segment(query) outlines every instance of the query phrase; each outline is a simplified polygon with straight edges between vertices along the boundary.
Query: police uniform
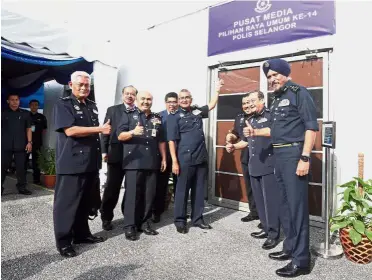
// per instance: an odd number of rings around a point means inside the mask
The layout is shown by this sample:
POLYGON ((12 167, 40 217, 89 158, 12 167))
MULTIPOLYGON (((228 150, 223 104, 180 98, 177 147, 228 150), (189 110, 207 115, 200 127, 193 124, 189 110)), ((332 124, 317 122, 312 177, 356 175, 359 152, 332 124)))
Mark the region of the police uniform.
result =
MULTIPOLYGON (((249 150, 247 146, 246 148, 242 149, 241 152, 241 166, 243 171, 243 175, 245 184, 249 207, 250 212, 249 215, 253 218, 251 219, 258 217, 257 207, 256 204, 253 192, 252 191, 249 174, 248 161, 249 163, 249 150)), ((236 115, 236 117, 234 123, 234 127, 233 134, 239 138, 244 141, 245 138, 243 134, 243 129, 246 125, 245 122, 250 116, 250 115, 243 113, 236 115)))
MULTIPOLYGON (((174 195, 176 191, 177 177, 174 173, 173 175, 172 170, 172 161, 170 153, 168 143, 166 146, 166 157, 167 167, 165 172, 158 172, 157 185, 153 213, 156 220, 165 210, 165 202, 167 198, 168 192, 168 187, 169 179, 172 174, 173 181, 173 189, 174 195)), ((166 129, 168 116, 170 113, 166 110, 159 112, 159 114, 161 117, 164 130, 164 139, 168 138, 167 137, 167 131, 166 129)))
POLYGON ((207 105, 199 108, 193 108, 190 110, 186 110, 179 108, 177 112, 168 116, 167 131, 167 140, 176 142, 177 148, 177 156, 180 168, 180 173, 178 177, 177 187, 175 197, 174 224, 178 227, 185 227, 186 221, 187 200, 190 188, 191 190, 192 211, 191 215, 192 225, 198 225, 203 224, 204 196, 204 189, 207 183, 208 163, 208 155, 205 142, 205 136, 203 130, 203 123, 202 119, 208 117, 209 109, 207 105))
MULTIPOLYGON (((114 209, 118 201, 121 187, 125 173, 122 167, 123 151, 123 144, 118 139, 117 132, 117 128, 121 120, 122 114, 132 112, 135 108, 126 107, 125 103, 108 107, 104 122, 106 123, 109 118, 112 129, 110 135, 102 135, 102 153, 106 153, 108 157, 107 162, 107 183, 103 193, 101 209, 100 209, 102 221, 112 221, 114 214, 114 209)), ((124 200, 123 198, 121 208, 123 212, 124 207, 124 200)))
POLYGON ((47 120, 45 116, 44 115, 37 112, 35 114, 31 112, 30 111, 31 122, 32 122, 31 126, 32 132, 32 140, 33 144, 32 147, 32 158, 33 178, 33 182, 36 183, 40 183, 40 170, 38 164, 38 159, 40 150, 43 144, 43 130, 47 129, 47 120))
MULTIPOLYGON (((275 173, 281 195, 281 221, 286 237, 283 247, 283 251, 292 257, 292 264, 298 267, 309 268, 309 219, 308 196, 308 190, 309 176, 296 176, 296 170, 302 154, 306 130, 318 131, 318 127, 315 104, 308 90, 302 86, 296 84, 289 80, 282 88, 274 92, 274 97, 272 105, 270 109, 272 113, 271 138, 273 143, 275 159, 275 173)), ((288 76, 290 72, 289 64, 279 59, 274 60, 270 60, 264 64, 263 70, 266 75, 270 69, 288 76)))
POLYGON ((125 172, 126 177, 125 182, 124 207, 124 228, 127 233, 135 234, 137 230, 141 229, 143 223, 146 223, 151 217, 156 188, 157 173, 160 168, 160 158, 159 143, 164 141, 164 135, 160 116, 154 112, 147 115, 138 109, 122 115, 121 120, 117 129, 117 137, 122 132, 127 132, 135 129, 138 123, 144 127, 144 134, 139 136, 133 135, 130 140, 123 142, 123 156, 122 167, 125 172))
POLYGON ((27 135, 27 131, 31 126, 31 119, 28 111, 19 108, 14 111, 8 107, 2 112, 1 125, 2 132, 1 135, 2 157, 1 155, 2 163, 2 192, 3 190, 3 185, 6 177, 7 169, 11 166, 13 155, 15 160, 16 168, 17 184, 18 192, 26 194, 31 194, 26 188, 27 183, 26 176, 26 153, 25 149, 28 142, 27 135))
POLYGON ((64 129, 76 126, 85 127, 90 127, 99 126, 98 111, 96 105, 93 101, 86 99, 84 103, 78 101, 74 95, 59 99, 54 108, 54 125, 57 133, 56 154, 56 167, 57 177, 55 189, 53 215, 55 236, 58 250, 70 246, 72 241, 78 242, 92 236, 88 224, 88 219, 92 205, 92 197, 96 197, 97 185, 99 186, 99 172, 102 162, 99 134, 93 134, 89 136, 81 137, 70 137, 65 134, 64 129))
MULTIPOLYGON (((274 173, 274 165, 275 163, 271 138, 263 137, 248 137, 249 156, 249 163, 248 165, 253 194, 255 199, 260 220, 263 226, 263 229, 269 240, 277 241, 280 236, 280 229, 279 218, 280 202, 278 198, 280 194, 279 191, 274 173)), ((271 123, 271 114, 269 109, 265 108, 259 113, 254 115, 249 121, 250 125, 255 129, 270 127, 271 123)), ((241 137, 244 137, 241 130, 241 137)))

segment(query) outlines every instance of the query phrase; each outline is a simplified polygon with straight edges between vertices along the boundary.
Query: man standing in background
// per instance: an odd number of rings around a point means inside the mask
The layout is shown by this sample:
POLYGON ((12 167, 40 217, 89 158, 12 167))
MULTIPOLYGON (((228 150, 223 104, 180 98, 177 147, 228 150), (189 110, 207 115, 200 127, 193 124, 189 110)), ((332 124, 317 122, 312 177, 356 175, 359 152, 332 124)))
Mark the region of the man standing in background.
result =
POLYGON ((46 117, 42 114, 38 113, 39 105, 39 100, 31 100, 29 103, 31 122, 31 127, 33 144, 32 155, 33 180, 33 184, 40 184, 40 170, 38 164, 38 160, 40 151, 43 144, 43 135, 45 134, 47 127, 47 121, 46 117))

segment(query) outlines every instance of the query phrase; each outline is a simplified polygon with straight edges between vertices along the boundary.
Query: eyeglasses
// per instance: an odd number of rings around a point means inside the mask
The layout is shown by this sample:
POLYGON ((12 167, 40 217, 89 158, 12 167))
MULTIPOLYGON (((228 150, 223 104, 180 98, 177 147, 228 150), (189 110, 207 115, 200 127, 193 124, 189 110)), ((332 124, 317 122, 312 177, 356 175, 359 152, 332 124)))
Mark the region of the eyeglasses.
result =
POLYGON ((191 100, 191 96, 185 96, 183 97, 179 97, 179 100, 191 100))
POLYGON ((89 83, 85 84, 81 83, 73 83, 79 88, 83 88, 81 87, 90 88, 90 84, 89 83))

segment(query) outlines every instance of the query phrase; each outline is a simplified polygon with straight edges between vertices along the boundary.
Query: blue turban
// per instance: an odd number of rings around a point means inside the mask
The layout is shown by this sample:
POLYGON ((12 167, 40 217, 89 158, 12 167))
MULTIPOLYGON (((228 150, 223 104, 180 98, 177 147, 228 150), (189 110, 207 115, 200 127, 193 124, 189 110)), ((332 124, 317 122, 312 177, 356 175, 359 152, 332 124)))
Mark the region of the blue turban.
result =
POLYGON ((287 77, 288 77, 291 71, 290 66, 288 62, 282 59, 277 58, 275 59, 271 59, 267 61, 263 64, 263 71, 267 77, 267 74, 270 69, 271 70, 281 74, 287 77))

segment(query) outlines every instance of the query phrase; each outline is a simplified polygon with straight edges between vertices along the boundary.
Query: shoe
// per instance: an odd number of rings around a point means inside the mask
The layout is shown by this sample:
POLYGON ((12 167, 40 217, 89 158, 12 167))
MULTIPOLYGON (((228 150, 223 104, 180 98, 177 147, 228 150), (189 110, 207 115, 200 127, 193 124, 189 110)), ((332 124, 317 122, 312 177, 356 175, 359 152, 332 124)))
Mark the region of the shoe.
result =
POLYGON ((155 223, 159 223, 161 219, 160 220, 160 215, 153 215, 152 222, 155 223))
POLYGON ((157 235, 159 234, 156 230, 152 229, 150 224, 151 223, 147 222, 143 230, 144 234, 149 235, 157 235))
POLYGON ((263 227, 262 223, 259 223, 257 227, 260 229, 263 229, 263 227))
POLYGON ((132 241, 136 241, 137 239, 137 233, 134 227, 133 227, 129 228, 129 229, 125 231, 125 235, 126 239, 132 241))
POLYGON ((279 241, 275 239, 268 238, 264 243, 262 246, 262 249, 267 250, 269 250, 274 248, 278 245, 279 241))
POLYGON ((290 260, 291 258, 291 256, 283 251, 278 251, 280 252, 274 252, 269 254, 269 258, 275 260, 281 261, 290 260))
POLYGON ((102 237, 100 237, 91 235, 91 236, 86 237, 81 239, 74 239, 73 243, 76 244, 92 244, 104 242, 106 240, 102 237))
POLYGON ((61 256, 68 258, 74 257, 78 254, 76 252, 71 245, 63 248, 58 248, 58 250, 61 256))
POLYGON ((106 220, 102 220, 102 229, 106 231, 111 231, 113 229, 113 225, 112 225, 111 221, 106 220))
POLYGON ((241 221, 244 222, 249 222, 260 219, 257 217, 259 216, 256 216, 249 214, 245 217, 241 218, 241 221))
POLYGON ((308 267, 300 267, 290 262, 284 267, 280 269, 276 270, 276 274, 281 277, 292 278, 302 275, 306 275, 310 273, 310 268, 308 267))
POLYGON ((262 230, 259 232, 255 232, 251 233, 251 236, 257 239, 263 239, 267 238, 268 235, 262 230))
POLYGON ((19 194, 27 195, 31 195, 32 193, 32 192, 25 188, 24 189, 20 189, 18 190, 19 194))
POLYGON ((188 233, 187 227, 185 226, 176 226, 177 232, 184 234, 188 233))
POLYGON ((192 225, 194 226, 192 227, 198 227, 204 230, 207 230, 212 229, 212 225, 211 227, 210 225, 203 222, 201 223, 192 225))

